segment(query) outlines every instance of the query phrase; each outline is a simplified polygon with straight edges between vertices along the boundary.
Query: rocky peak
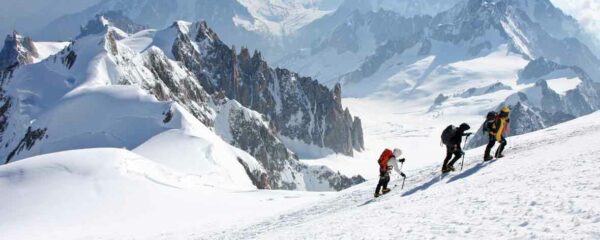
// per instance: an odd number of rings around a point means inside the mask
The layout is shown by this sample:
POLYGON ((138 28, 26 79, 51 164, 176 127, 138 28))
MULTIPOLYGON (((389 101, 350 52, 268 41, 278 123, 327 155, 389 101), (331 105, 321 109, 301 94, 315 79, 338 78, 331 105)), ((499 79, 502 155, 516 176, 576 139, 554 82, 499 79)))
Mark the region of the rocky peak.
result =
POLYGON ((219 37, 217 35, 208 25, 206 21, 201 21, 198 25, 198 32, 195 39, 199 42, 206 40, 207 40, 212 43, 213 42, 220 41, 219 37))
POLYGON ((550 61, 542 57, 530 62, 519 74, 519 79, 532 79, 536 78, 541 77, 550 73, 553 71, 566 68, 566 67, 560 65, 552 61, 550 61))
POLYGON ((0 53, 0 70, 2 70, 13 67, 19 65, 32 63, 36 57, 40 56, 39 55, 35 46, 31 38, 20 35, 18 32, 14 31, 12 34, 8 34, 4 42, 4 46, 0 53))
POLYGON ((271 68, 263 58, 260 52, 255 51, 252 57, 248 48, 242 48, 239 54, 219 40, 218 36, 207 26, 206 22, 192 24, 186 23, 176 23, 180 35, 173 46, 163 46, 164 50, 171 50, 177 61, 181 61, 199 80, 204 89, 211 94, 222 91, 229 98, 237 101, 244 106, 265 115, 278 133, 291 139, 298 140, 309 144, 332 149, 336 152, 351 155, 354 149, 362 149, 364 146, 353 146, 353 143, 363 142, 359 137, 362 129, 358 129, 360 122, 354 123, 352 117, 345 113, 341 105, 340 88, 336 94, 313 79, 302 77, 286 69, 271 68), (195 38, 195 43, 189 40, 195 38), (351 140, 355 137, 356 141, 351 140))
POLYGON ((80 27, 80 34, 75 38, 78 39, 84 37, 88 35, 101 34, 108 31, 109 27, 114 27, 125 33, 135 33, 148 28, 147 26, 141 25, 134 22, 119 11, 109 11, 102 14, 97 14, 93 19, 89 20, 85 26, 80 27))

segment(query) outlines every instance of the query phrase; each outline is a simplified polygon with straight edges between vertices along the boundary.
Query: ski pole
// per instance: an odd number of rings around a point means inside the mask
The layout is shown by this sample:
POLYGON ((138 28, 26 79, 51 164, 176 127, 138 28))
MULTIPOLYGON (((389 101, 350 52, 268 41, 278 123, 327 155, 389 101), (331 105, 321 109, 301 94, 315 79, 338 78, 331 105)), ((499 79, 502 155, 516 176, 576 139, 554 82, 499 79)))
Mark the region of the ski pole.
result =
MULTIPOLYGON (((406 177, 404 175, 402 185, 401 187, 401 191, 403 189, 406 177)), ((401 171, 402 173, 401 169, 402 170, 404 162, 401 162, 400 173, 401 171)))
POLYGON ((403 177, 403 180, 401 190, 403 189, 406 177, 403 177))
MULTIPOLYGON (((463 157, 462 155, 461 168, 461 172, 462 172, 464 165, 464 161, 466 153, 463 150, 462 153, 463 157)), ((470 135, 467 135, 465 141, 463 148, 463 149, 466 148, 466 145, 468 141, 468 139, 470 135)))

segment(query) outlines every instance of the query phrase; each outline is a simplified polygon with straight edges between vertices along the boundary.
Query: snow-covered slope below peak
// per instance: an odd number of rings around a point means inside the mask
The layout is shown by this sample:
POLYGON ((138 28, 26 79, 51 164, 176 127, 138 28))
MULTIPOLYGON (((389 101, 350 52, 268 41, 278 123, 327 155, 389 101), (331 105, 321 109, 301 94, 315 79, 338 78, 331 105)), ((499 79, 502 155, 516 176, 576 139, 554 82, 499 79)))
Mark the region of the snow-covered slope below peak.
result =
POLYGON ((322 10, 317 7, 306 2, 279 0, 262 1, 244 0, 238 0, 241 4, 245 6, 254 18, 252 22, 237 16, 234 17, 234 23, 250 31, 263 32, 270 35, 279 37, 288 35, 295 32, 298 29, 317 19, 318 19, 329 13, 329 11, 322 10))
POLYGON ((394 188, 391 193, 373 201, 373 192, 377 179, 339 193, 337 197, 242 228, 229 229, 216 236, 225 236, 229 239, 304 239, 317 237, 321 239, 338 239, 342 238, 357 239, 387 239, 402 238, 427 239, 441 236, 453 239, 480 239, 533 238, 552 239, 575 238, 596 238, 600 224, 600 207, 597 203, 600 193, 597 183, 599 178, 595 171, 600 165, 596 158, 600 152, 598 139, 600 135, 600 112, 585 117, 530 134, 509 138, 512 146, 507 149, 505 158, 487 163, 481 163, 483 148, 468 151, 463 172, 452 173, 440 180, 438 165, 416 171, 408 172, 404 189, 400 190, 401 180, 394 180, 389 184, 394 188))
POLYGON ((51 56, 56 54, 68 46, 71 42, 34 42, 34 44, 36 48, 38 53, 38 57, 34 59, 34 63, 40 62, 41 61, 51 56))
MULTIPOLYGON (((23 240, 64 239, 156 239, 158 235, 209 231, 259 220, 309 203, 328 195, 324 193, 269 191, 230 191, 211 186, 209 179, 216 176, 208 174, 201 175, 191 172, 182 172, 154 161, 160 155, 150 159, 124 149, 103 148, 76 150, 43 155, 0 166, 0 211, 4 215, 0 220, 0 229, 3 239, 23 240)), ((173 162, 181 155, 181 149, 167 145, 168 152, 175 154, 173 162)), ((220 158, 210 160, 215 166, 227 160, 220 158)), ((193 156, 193 150, 186 145, 182 149, 193 156)), ((191 237, 182 234, 180 239, 191 237)), ((162 136, 162 140, 173 140, 162 136)), ((142 155, 149 152, 141 151, 142 155)))

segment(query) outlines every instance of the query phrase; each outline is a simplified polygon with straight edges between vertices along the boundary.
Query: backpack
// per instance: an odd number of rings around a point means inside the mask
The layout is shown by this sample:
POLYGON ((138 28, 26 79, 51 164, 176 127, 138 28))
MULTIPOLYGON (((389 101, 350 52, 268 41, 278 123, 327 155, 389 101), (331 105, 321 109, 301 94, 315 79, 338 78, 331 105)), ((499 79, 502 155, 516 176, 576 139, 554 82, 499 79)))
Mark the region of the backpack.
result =
POLYGON ((446 127, 442 133, 441 138, 442 143, 445 145, 449 145, 450 143, 451 138, 456 134, 457 128, 455 127, 456 126, 450 125, 446 127))
POLYGON ((387 169, 387 163, 389 159, 389 158, 393 156, 393 154, 392 150, 388 149, 385 149, 380 156, 378 160, 378 164, 379 164, 381 169, 387 169))
POLYGON ((482 126, 483 133, 484 135, 489 132, 492 130, 488 127, 495 122, 499 117, 499 115, 498 113, 494 111, 490 111, 486 116, 486 120, 484 122, 482 126))

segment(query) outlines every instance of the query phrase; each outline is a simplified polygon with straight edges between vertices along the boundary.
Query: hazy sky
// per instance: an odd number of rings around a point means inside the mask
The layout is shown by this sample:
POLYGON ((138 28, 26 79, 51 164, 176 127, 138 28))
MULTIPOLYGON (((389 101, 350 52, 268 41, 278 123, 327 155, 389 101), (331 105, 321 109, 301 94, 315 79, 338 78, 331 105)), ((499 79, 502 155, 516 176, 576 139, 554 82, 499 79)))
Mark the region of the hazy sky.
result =
MULTIPOLYGON (((8 33, 14 28, 28 35, 32 35, 38 31, 50 21, 55 19, 65 14, 77 12, 94 4, 102 0, 0 0, 0 37, 8 33)), ((581 23, 584 28, 600 37, 600 0, 550 0, 557 6, 561 8, 565 12, 575 17, 581 23)), ((324 0, 335 2, 340 0, 324 0)), ((255 0, 259 2, 265 0, 255 0)), ((302 1, 311 1, 309 0, 299 0, 302 1)), ((525 1, 533 1, 531 0, 522 0, 525 1)))
POLYGON ((583 27, 600 38, 600 0, 551 0, 554 4, 568 14, 571 15, 577 19, 583 27))
POLYGON ((100 1, 101 0, 0 0, 0 33, 1 39, 5 39, 3 36, 15 29, 28 35, 32 35, 49 22, 63 15, 80 11, 100 1))

